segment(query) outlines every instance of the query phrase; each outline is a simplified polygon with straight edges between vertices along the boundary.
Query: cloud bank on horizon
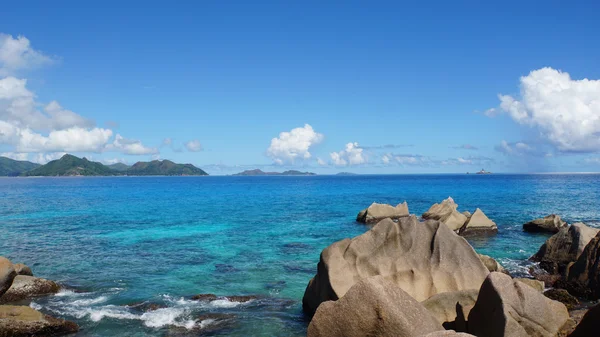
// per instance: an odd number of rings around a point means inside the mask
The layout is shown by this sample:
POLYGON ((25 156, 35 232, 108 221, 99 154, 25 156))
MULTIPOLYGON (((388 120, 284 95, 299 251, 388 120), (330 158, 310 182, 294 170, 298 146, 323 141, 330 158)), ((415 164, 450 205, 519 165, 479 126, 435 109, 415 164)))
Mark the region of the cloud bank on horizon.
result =
MULTIPOLYGON (((34 49, 27 37, 0 33, 0 144, 2 151, 0 155, 20 160, 29 160, 42 163, 58 158, 67 152, 94 154, 114 153, 115 155, 160 157, 161 149, 168 147, 174 152, 186 150, 191 153, 199 153, 205 150, 198 138, 175 145, 173 138, 167 137, 157 141, 158 146, 149 146, 136 139, 127 138, 114 130, 119 126, 118 121, 106 121, 102 128, 93 120, 66 108, 56 101, 42 102, 29 87, 26 74, 44 67, 55 66, 63 61, 58 57, 34 49)), ((588 79, 573 79, 569 73, 549 67, 534 70, 520 78, 518 95, 498 94, 499 105, 484 112, 489 118, 509 117, 518 127, 533 131, 535 143, 518 140, 499 139, 493 150, 507 158, 537 158, 548 159, 568 154, 595 155, 600 149, 600 80, 588 79)), ((280 132, 272 139, 264 155, 276 166, 310 166, 331 169, 346 167, 423 167, 478 166, 498 164, 497 159, 484 155, 464 155, 444 158, 400 150, 415 146, 411 144, 391 144, 362 146, 355 139, 347 139, 341 144, 330 144, 340 151, 320 151, 327 136, 318 131, 309 123, 280 132)), ((445 148, 472 153, 483 152, 474 138, 473 143, 443 144, 445 148)), ((600 164, 600 158, 591 157, 580 160, 587 164, 600 164)), ((123 158, 102 158, 105 163, 124 162, 123 158)))

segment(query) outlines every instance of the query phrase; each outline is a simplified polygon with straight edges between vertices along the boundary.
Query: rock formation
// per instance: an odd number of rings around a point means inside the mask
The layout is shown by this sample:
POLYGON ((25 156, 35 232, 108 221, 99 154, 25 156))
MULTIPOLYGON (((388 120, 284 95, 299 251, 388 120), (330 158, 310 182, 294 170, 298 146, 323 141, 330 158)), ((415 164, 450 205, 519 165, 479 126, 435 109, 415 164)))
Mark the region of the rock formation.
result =
POLYGON ((9 289, 0 299, 0 304, 17 302, 22 300, 34 298, 35 297, 48 295, 57 293, 60 289, 59 285, 52 281, 25 275, 17 275, 14 279, 12 286, 9 289))
POLYGON ((460 235, 485 234, 492 234, 497 233, 498 229, 496 224, 492 221, 478 208, 475 211, 460 230, 460 235))
POLYGON ((458 206, 450 196, 439 204, 433 204, 427 212, 423 213, 422 218, 426 220, 438 220, 447 225, 451 230, 455 231, 459 231, 463 226, 467 220, 467 217, 457 211, 458 206))
POLYGON ((308 328, 308 337, 360 337, 365 336, 414 337, 423 335, 443 329, 442 325, 417 301, 393 283, 380 276, 361 280, 352 286, 340 300, 323 302, 318 308, 308 328))
POLYGON ((468 317, 468 332, 476 336, 495 337, 502 337, 506 336, 517 337, 536 336, 551 337, 556 336, 559 330, 569 319, 568 311, 562 303, 550 300, 537 291, 521 282, 512 279, 505 274, 494 272, 488 276, 481 287, 477 301, 468 317))
POLYGON ((466 326, 465 321, 476 302, 478 295, 478 289, 439 293, 422 302, 421 304, 430 311, 437 320, 441 324, 447 329, 451 329, 459 331, 466 331, 466 326))
POLYGON ((600 233, 598 233, 587 245, 577 261, 568 268, 566 275, 567 283, 567 289, 572 293, 576 295, 586 297, 592 299, 596 299, 600 298, 600 233))
POLYGON ((534 261, 540 262, 540 267, 552 274, 563 274, 566 270, 568 264, 576 261, 592 238, 598 233, 598 229, 591 228, 582 223, 577 223, 567 228, 562 228, 555 234, 546 241, 535 255, 530 258, 534 261))
POLYGON ((16 275, 16 273, 13 264, 9 260, 5 258, 0 256, 0 297, 2 297, 5 292, 10 288, 16 275))
POLYGON ((359 222, 368 224, 375 223, 386 218, 390 218, 395 220, 409 215, 409 212, 406 200, 404 203, 399 204, 395 207, 387 204, 372 203, 367 209, 360 211, 357 217, 357 221, 359 222))
POLYGON ((401 218, 397 224, 389 219, 383 220, 365 233, 352 239, 345 239, 334 243, 322 251, 316 274, 307 286, 303 299, 303 309, 309 314, 313 314, 321 302, 340 299, 354 284, 362 279, 380 275, 394 283, 418 301, 422 301, 438 293, 478 289, 489 272, 467 241, 454 233, 440 221, 419 222, 415 216, 401 218))
POLYGON ((541 232, 558 233, 560 229, 567 227, 567 223, 562 220, 560 216, 552 214, 542 218, 536 219, 524 224, 523 227, 524 231, 529 232, 541 232))
POLYGON ((51 317, 33 309, 27 306, 0 305, 0 336, 56 336, 78 332, 78 327, 75 323, 51 317))

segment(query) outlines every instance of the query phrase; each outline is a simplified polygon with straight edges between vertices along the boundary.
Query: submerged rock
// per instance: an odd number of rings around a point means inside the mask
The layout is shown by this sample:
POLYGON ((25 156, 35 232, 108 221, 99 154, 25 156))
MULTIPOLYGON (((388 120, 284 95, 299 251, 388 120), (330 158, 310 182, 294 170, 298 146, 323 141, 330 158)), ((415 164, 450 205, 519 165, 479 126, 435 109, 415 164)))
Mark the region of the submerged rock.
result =
POLYGON ((344 297, 337 301, 328 301, 321 304, 318 308, 308 328, 308 337, 358 337, 367 336, 414 337, 424 335, 431 332, 443 330, 441 324, 424 307, 408 294, 391 282, 380 276, 361 280, 350 288, 344 297))
POLYGON ((467 217, 457 211, 458 206, 450 196, 439 204, 435 204, 426 212, 422 214, 422 218, 428 220, 438 220, 447 225, 451 230, 455 231, 459 231, 463 226, 467 220, 467 217))
POLYGON ((367 209, 360 211, 357 217, 358 222, 370 224, 371 223, 375 223, 386 218, 397 219, 401 217, 409 216, 409 212, 406 200, 404 203, 399 204, 395 207, 387 204, 372 203, 367 209))
POLYGON ((218 297, 214 294, 199 294, 191 297, 192 300, 202 301, 206 301, 208 302, 216 300, 218 297))
POLYGON ((460 235, 486 234, 494 234, 498 232, 497 224, 490 220, 478 207, 470 218, 466 222, 464 226, 460 230, 460 235))
POLYGON ((477 301, 468 317, 468 332, 476 336, 497 337, 512 336, 510 337, 542 336, 546 337, 556 336, 560 329, 569 319, 568 311, 562 303, 551 300, 532 288, 501 273, 493 272, 486 279, 481 287, 477 301))
POLYGON ((577 261, 568 268, 567 275, 567 289, 572 293, 576 295, 592 299, 600 299, 600 233, 598 233, 587 245, 577 261))
POLYGON ((563 228, 567 228, 567 223, 562 220, 560 216, 552 214, 542 218, 536 219, 524 224, 522 229, 527 232, 540 232, 557 233, 563 228))
POLYGON ((74 322, 67 321, 46 315, 27 306, 22 306, 0 305, 0 336, 60 336, 77 332, 79 328, 74 322))
POLYGON ((459 331, 466 331, 466 319, 477 300, 479 289, 475 289, 471 290, 465 290, 461 291, 440 293, 433 296, 420 303, 429 310, 438 321, 441 324, 447 329, 451 329, 459 331))
POLYGON ((33 276, 32 270, 27 266, 22 263, 18 263, 14 265, 15 271, 17 275, 20 275, 33 276))
POLYGON ((563 274, 566 270, 568 264, 576 261, 592 238, 598 233, 598 229, 591 228, 582 223, 577 223, 567 228, 561 228, 558 233, 547 239, 536 254, 531 257, 532 261, 540 262, 540 267, 552 274, 563 274))
POLYGON ((389 219, 383 220, 365 233, 352 239, 345 239, 334 243, 322 251, 316 274, 307 286, 303 299, 303 309, 309 314, 313 314, 321 302, 340 299, 354 284, 362 279, 380 275, 390 280, 418 301, 422 301, 438 293, 474 289, 478 289, 489 272, 467 241, 454 233, 440 221, 419 222, 415 216, 401 218, 397 224, 389 219))
POLYGON ((5 258, 0 256, 0 299, 6 291, 10 288, 16 275, 16 270, 15 272, 14 266, 9 260, 5 258))
POLYGON ((17 275, 14 279, 12 286, 10 288, 0 299, 0 304, 11 303, 31 299, 35 297, 44 296, 57 293, 60 289, 59 285, 52 281, 25 275, 17 275))

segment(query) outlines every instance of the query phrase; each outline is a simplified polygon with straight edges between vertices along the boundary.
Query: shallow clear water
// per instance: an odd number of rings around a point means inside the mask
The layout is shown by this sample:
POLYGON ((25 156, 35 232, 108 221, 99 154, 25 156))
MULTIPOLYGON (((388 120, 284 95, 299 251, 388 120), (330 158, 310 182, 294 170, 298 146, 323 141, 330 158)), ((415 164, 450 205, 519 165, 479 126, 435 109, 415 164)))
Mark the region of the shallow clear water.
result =
POLYGON ((79 336, 103 336, 221 335, 301 336, 305 334, 307 324, 301 312, 301 299, 307 282, 315 273, 320 251, 334 241, 361 234, 369 228, 354 222, 357 212, 372 202, 398 203, 407 199, 411 213, 421 214, 432 204, 452 195, 462 211, 480 208, 498 224, 500 233, 495 237, 470 241, 477 250, 497 258, 514 272, 526 272, 528 264, 525 260, 537 250, 547 236, 522 233, 521 224, 531 219, 553 213, 559 214, 570 223, 580 221, 596 226, 600 220, 600 175, 406 175, 376 176, 265 177, 194 177, 14 178, 0 179, 0 255, 30 265, 36 275, 58 281, 72 290, 34 301, 31 305, 53 315, 73 320, 82 326, 79 336), (208 303, 189 300, 190 295, 213 292, 218 295, 260 295, 259 299, 242 304, 225 300, 208 303), (164 308, 148 313, 124 305, 144 301, 161 304, 164 308), (209 313, 231 314, 224 322, 201 315, 209 313))

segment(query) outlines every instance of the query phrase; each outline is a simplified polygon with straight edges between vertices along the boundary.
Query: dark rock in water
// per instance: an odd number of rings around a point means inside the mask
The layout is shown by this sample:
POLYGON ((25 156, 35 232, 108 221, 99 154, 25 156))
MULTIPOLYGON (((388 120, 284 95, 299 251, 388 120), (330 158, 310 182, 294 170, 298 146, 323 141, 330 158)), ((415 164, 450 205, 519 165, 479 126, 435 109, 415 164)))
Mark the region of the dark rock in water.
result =
POLYGON ((577 223, 567 228, 562 228, 545 242, 536 254, 531 257, 532 261, 540 262, 540 267, 552 274, 564 274, 569 263, 576 261, 592 238, 598 233, 598 229, 591 228, 582 223, 577 223))
POLYGON ((575 329, 568 337, 587 337, 596 336, 600 335, 600 324, 599 326, 600 318, 600 303, 590 309, 583 317, 575 329))
POLYGON ((314 266, 303 266, 292 264, 284 264, 283 267, 286 272, 293 273, 298 273, 298 272, 310 274, 314 274, 315 270, 314 266))
POLYGON ((18 264, 14 264, 15 271, 17 275, 20 275, 33 276, 32 270, 27 266, 22 263, 16 263, 18 264))
POLYGON ((203 301, 208 301, 208 302, 216 300, 218 298, 216 295, 212 294, 199 294, 191 297, 192 300, 203 301))
POLYGON ((214 294, 199 294, 191 297, 192 300, 210 302, 214 301, 218 299, 226 299, 232 302, 236 302, 243 303, 253 300, 258 299, 258 296, 252 295, 244 295, 222 296, 218 296, 214 294))
POLYGON ((9 260, 5 258, 0 256, 0 298, 7 291, 8 291, 12 284, 14 279, 17 275, 13 264, 9 260))
POLYGON ((391 280, 398 286, 418 301, 422 301, 438 293, 479 288, 481 284, 489 272, 467 241, 453 232, 444 224, 438 221, 419 222, 414 215, 400 219, 397 223, 389 219, 382 220, 367 232, 352 239, 345 239, 334 243, 322 251, 317 268, 317 273, 307 286, 303 299, 303 309, 310 316, 322 302, 340 299, 357 282, 364 278, 381 275, 391 280))
POLYGON ((568 311, 562 303, 549 299, 533 288, 502 273, 492 272, 485 280, 481 286, 477 300, 468 317, 468 332, 476 336, 497 337, 509 336, 513 337, 540 336, 555 336, 569 318, 568 311))
POLYGON ((285 254, 299 254, 307 252, 312 250, 313 248, 312 246, 304 243, 296 242, 292 242, 294 243, 288 243, 283 245, 281 251, 285 254))
POLYGON ((54 282, 49 280, 23 275, 17 275, 14 279, 12 286, 0 299, 0 304, 17 302, 19 301, 26 300, 41 296, 45 296, 57 293, 60 290, 60 286, 54 282))
POLYGON ((570 294, 567 290, 563 289, 550 289, 544 292, 544 294, 547 297, 553 300, 558 301, 562 303, 566 306, 568 310, 572 310, 580 303, 578 299, 570 294))
POLYGON ((205 313, 207 314, 202 314, 196 317, 197 324, 191 330, 183 327, 173 326, 169 328, 169 336, 186 336, 211 335, 215 333, 227 335, 226 331, 232 329, 236 321, 236 316, 232 314, 222 313, 205 313))
POLYGON ((308 328, 308 337, 352 337, 373 336, 406 337, 419 336, 436 331, 445 330, 442 326, 425 307, 393 283, 379 276, 361 280, 352 286, 343 297, 336 301, 323 302, 318 308, 308 328))
POLYGON ((27 306, 0 305, 0 336, 12 336, 16 337, 25 336, 57 336, 69 334, 77 332, 80 329, 76 323, 55 318, 44 314, 27 306))
POLYGON ((532 266, 529 270, 529 274, 534 278, 537 280, 544 282, 545 286, 552 287, 554 287, 557 281, 558 282, 561 278, 561 276, 556 274, 550 274, 545 270, 541 268, 538 266, 532 266))
POLYGON ((154 303, 145 301, 141 302, 139 302, 128 304, 127 307, 143 312, 145 312, 154 311, 159 309, 166 308, 167 306, 163 304, 154 303))
POLYGON ((222 273, 228 273, 239 272, 239 269, 235 268, 233 265, 225 264, 215 264, 215 268, 217 272, 222 273))
POLYGON ((240 295, 236 296, 225 296, 225 298, 232 302, 244 303, 247 302, 257 299, 258 299, 258 296, 252 295, 240 295))
POLYGON ((567 228, 567 223, 562 220, 560 216, 552 214, 542 218, 536 219, 524 224, 523 227, 524 231, 529 232, 538 232, 557 233, 563 228, 567 228))
POLYGON ((578 260, 568 268, 566 278, 566 288, 569 292, 578 296, 594 299, 600 298, 600 231, 587 245, 578 260))
POLYGON ((265 286, 266 289, 281 290, 285 288, 286 286, 286 281, 282 280, 277 280, 279 281, 275 281, 267 283, 265 286))

